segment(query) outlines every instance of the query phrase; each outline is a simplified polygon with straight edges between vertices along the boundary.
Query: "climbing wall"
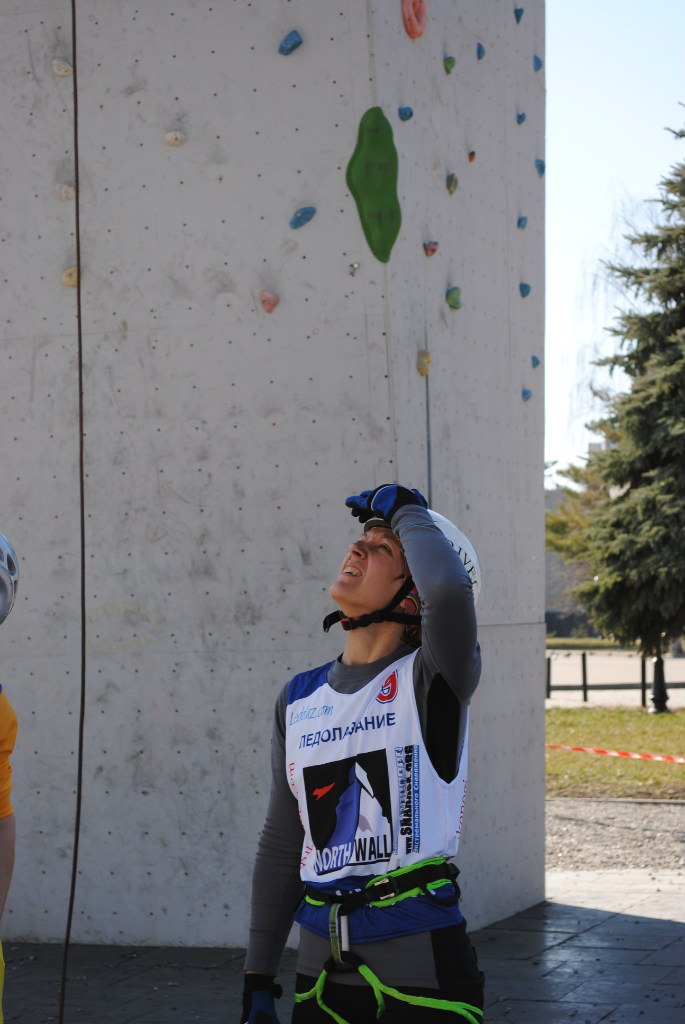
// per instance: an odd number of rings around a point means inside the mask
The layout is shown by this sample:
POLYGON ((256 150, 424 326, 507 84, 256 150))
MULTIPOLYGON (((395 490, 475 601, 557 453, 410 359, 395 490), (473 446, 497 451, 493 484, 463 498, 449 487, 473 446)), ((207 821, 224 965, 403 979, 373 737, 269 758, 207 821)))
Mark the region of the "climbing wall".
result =
POLYGON ((485 581, 479 607, 485 672, 474 706, 470 792, 461 863, 466 913, 474 927, 536 902, 543 894, 543 609, 542 380, 544 131, 543 2, 426 0, 426 22, 407 32, 400 0, 254 3, 77 0, 76 105, 69 5, 0 0, 0 93, 5 143, 0 159, 3 472, 0 527, 17 546, 22 572, 19 603, 2 630, 2 681, 21 719, 14 771, 19 837, 16 873, 2 929, 6 938, 60 940, 66 921, 78 776, 83 597, 86 623, 82 814, 73 934, 75 941, 229 945, 245 943, 251 864, 269 787, 269 741, 273 701, 290 674, 337 655, 341 636, 321 633, 328 587, 355 529, 342 500, 361 488, 397 478, 420 488, 470 535, 479 553, 485 581), (79 388, 76 303, 78 283, 82 310, 84 532, 79 515, 79 388), (74 119, 79 149, 80 278, 77 272, 74 119), (83 542, 86 586, 79 587, 83 542))

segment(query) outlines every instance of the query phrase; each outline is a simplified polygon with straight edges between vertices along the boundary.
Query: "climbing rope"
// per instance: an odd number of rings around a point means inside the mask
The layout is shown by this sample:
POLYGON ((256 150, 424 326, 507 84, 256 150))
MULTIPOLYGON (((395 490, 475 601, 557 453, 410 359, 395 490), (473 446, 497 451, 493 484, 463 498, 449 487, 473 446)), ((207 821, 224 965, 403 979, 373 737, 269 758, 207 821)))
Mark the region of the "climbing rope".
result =
POLYGON ((82 322, 80 208, 78 92, 77 59, 77 31, 76 0, 71 0, 71 22, 73 85, 73 143, 75 207, 76 283, 78 391, 79 504, 80 516, 80 594, 81 616, 80 697, 78 739, 76 802, 71 878, 60 982, 59 1024, 64 1024, 64 1018, 68 962, 78 870, 78 859, 82 801, 85 706, 86 686, 86 608, 85 575, 84 424, 83 382, 83 345, 82 322))

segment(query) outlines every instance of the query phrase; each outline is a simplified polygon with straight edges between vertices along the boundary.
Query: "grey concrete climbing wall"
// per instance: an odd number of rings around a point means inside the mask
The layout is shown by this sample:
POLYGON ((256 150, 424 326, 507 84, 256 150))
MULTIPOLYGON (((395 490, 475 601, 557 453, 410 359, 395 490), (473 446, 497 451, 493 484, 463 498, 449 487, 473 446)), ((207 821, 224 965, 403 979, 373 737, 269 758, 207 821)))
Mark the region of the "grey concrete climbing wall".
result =
MULTIPOLYGON (((328 584, 355 529, 342 503, 348 493, 396 478, 429 492, 433 506, 459 523, 477 546, 485 579, 479 609, 486 672, 474 705, 470 797, 461 862, 466 909, 472 925, 484 924, 540 899, 543 892, 543 620, 542 383, 544 134, 543 1, 427 0, 425 32, 411 40, 398 2, 280 3, 80 0, 76 3, 84 415, 86 671, 81 842, 73 937, 80 942, 239 944, 245 942, 251 862, 269 787, 268 750, 273 700, 288 675, 338 654, 341 637, 320 632, 328 584), (362 116, 379 106, 393 131, 402 226, 386 263, 372 253, 345 176, 362 116), (279 43, 296 28, 302 45, 279 54, 279 43)), ((22 559, 19 604, 2 630, 2 680, 21 720, 14 765, 19 841, 15 878, 3 927, 5 938, 61 939, 66 917, 74 823, 81 669, 78 375, 71 24, 69 4, 0 0, 2 334, 2 520, 22 559)))

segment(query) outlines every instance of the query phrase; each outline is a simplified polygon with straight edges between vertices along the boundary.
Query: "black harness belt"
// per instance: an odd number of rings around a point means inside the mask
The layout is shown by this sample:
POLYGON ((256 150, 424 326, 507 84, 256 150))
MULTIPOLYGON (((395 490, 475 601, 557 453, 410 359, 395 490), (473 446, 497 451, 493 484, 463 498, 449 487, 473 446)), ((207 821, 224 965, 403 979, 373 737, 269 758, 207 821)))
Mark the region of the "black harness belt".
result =
POLYGON ((348 893, 333 893, 325 892, 310 886, 305 887, 305 899, 315 905, 340 905, 339 913, 346 916, 364 905, 387 906, 406 898, 422 895, 432 896, 435 889, 450 883, 454 892, 445 902, 455 901, 459 899, 460 891, 456 881, 459 872, 457 867, 443 858, 432 858, 415 867, 403 868, 385 875, 375 877, 360 891, 348 893))

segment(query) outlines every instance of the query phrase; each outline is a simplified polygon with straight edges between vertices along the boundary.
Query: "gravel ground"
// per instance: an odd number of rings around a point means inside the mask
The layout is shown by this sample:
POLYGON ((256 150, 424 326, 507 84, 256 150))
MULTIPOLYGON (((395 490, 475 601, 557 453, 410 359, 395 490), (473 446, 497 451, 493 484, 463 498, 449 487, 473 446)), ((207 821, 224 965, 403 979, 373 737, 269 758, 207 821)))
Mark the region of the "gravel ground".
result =
POLYGON ((570 798, 548 798, 546 802, 546 870, 563 869, 591 870, 625 868, 644 868, 685 869, 685 804, 672 802, 612 801, 570 798))

